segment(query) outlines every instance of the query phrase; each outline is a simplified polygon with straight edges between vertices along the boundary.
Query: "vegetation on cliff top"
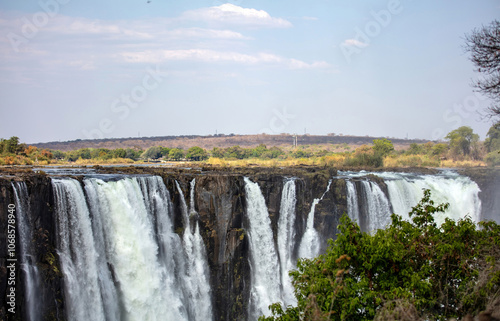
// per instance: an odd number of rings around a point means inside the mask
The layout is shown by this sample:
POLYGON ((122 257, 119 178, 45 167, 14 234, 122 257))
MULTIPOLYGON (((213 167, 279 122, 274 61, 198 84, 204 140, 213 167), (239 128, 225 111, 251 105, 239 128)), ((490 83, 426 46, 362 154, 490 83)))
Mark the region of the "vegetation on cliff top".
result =
POLYGON ((430 196, 430 191, 426 190, 423 198, 411 211, 412 222, 405 221, 398 215, 392 215, 392 222, 385 230, 379 230, 372 234, 361 232, 359 226, 346 215, 342 217, 337 239, 330 242, 327 252, 313 259, 299 259, 296 270, 290 272, 298 305, 283 307, 279 302, 271 305, 272 317, 260 317, 260 321, 283 320, 447 320, 451 318, 462 318, 469 314, 500 312, 500 226, 492 222, 481 222, 478 227, 467 217, 458 221, 446 220, 439 228, 434 221, 433 215, 446 209, 448 204, 435 205, 430 196))
POLYGON ((146 150, 135 148, 120 148, 111 150, 104 148, 83 148, 67 152, 47 150, 41 150, 35 147, 19 143, 19 138, 15 137, 0 140, 0 165, 27 165, 72 164, 80 165, 93 164, 130 164, 138 162, 154 162, 201 161, 211 165, 228 167, 256 165, 263 166, 284 166, 305 165, 328 166, 340 168, 420 167, 452 167, 484 165, 484 161, 490 165, 500 165, 500 122, 492 126, 484 143, 478 141, 478 135, 474 133, 470 127, 463 126, 451 132, 446 136, 448 143, 435 143, 429 142, 422 144, 412 143, 407 150, 397 150, 389 139, 375 139, 372 145, 362 145, 354 149, 346 144, 335 146, 305 145, 287 148, 281 148, 276 146, 268 147, 262 144, 253 148, 234 146, 224 148, 216 147, 209 151, 197 146, 192 147, 187 150, 157 146, 151 147, 146 150))

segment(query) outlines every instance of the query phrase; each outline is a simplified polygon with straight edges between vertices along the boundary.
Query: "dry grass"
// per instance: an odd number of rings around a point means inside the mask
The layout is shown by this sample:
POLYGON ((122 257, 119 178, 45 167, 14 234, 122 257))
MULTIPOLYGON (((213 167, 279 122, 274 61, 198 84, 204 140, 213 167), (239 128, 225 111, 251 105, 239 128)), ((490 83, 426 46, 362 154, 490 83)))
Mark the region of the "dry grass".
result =
POLYGON ((441 163, 441 167, 473 167, 486 166, 485 162, 481 161, 465 160, 460 161, 448 160, 442 160, 441 163))
MULTIPOLYGON (((101 165, 112 164, 116 165, 121 164, 132 164, 137 163, 130 159, 124 158, 114 158, 106 160, 86 159, 81 159, 81 158, 77 160, 72 164, 79 165, 101 165)), ((68 164, 67 161, 66 163, 62 163, 64 164, 68 164)))
POLYGON ((439 159, 430 157, 426 155, 398 155, 396 156, 388 156, 384 158, 384 167, 440 167, 441 163, 439 159))

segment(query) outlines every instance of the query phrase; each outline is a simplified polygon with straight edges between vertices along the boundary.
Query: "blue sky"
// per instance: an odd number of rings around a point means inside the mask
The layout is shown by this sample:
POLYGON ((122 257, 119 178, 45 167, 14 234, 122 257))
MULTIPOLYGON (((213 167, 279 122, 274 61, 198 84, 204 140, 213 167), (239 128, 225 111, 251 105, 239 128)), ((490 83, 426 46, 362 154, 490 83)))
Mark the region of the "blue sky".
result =
POLYGON ((470 126, 484 138, 490 124, 477 114, 490 103, 471 89, 471 80, 478 77, 463 48, 465 34, 500 17, 500 1, 402 0, 370 1, 343 0, 283 1, 236 0, 230 1, 128 1, 61 0, 21 1, 7 0, 0 3, 0 71, 2 75, 0 82, 0 137, 20 136, 21 140, 30 143, 72 139, 226 133, 244 134, 267 133, 293 133, 362 135, 438 139, 462 125, 470 126))

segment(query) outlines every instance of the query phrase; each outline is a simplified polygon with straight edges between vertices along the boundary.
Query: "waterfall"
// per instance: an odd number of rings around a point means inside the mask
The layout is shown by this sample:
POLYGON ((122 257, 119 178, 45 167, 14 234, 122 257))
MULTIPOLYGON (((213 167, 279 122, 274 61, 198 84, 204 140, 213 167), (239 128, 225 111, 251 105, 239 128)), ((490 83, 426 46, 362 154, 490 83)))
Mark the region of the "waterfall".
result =
POLYGON ((97 263, 98 259, 91 224, 90 214, 83 191, 78 181, 74 179, 52 179, 56 199, 57 235, 57 245, 59 258, 62 271, 65 277, 64 284, 68 318, 79 321, 90 320, 106 320, 98 278, 99 270, 97 263))
POLYGON ((44 299, 40 292, 41 282, 40 274, 36 263, 33 228, 29 219, 30 211, 29 197, 27 187, 25 182, 11 182, 13 188, 17 215, 17 225, 19 233, 20 253, 20 265, 24 281, 26 309, 26 314, 27 320, 32 321, 42 320, 42 309, 44 305, 44 299))
POLYGON ((370 181, 363 180, 361 185, 364 192, 365 202, 364 208, 365 212, 363 214, 367 221, 367 227, 368 231, 374 231, 378 229, 382 229, 386 227, 390 222, 391 208, 387 197, 380 188, 377 183, 370 181))
POLYGON ((274 243, 270 220, 264 197, 258 184, 245 177, 245 189, 247 205, 247 213, 249 225, 247 232, 250 250, 251 284, 249 308, 249 320, 255 320, 261 315, 271 315, 268 307, 271 303, 282 302, 279 262, 274 243))
POLYGON ((278 251, 280 263, 281 275, 281 282, 283 290, 283 299, 285 305, 296 305, 296 299, 294 293, 294 289, 292 285, 291 280, 288 274, 290 270, 294 269, 296 265, 292 258, 294 246, 295 232, 295 218, 296 196, 295 179, 287 179, 284 184, 281 198, 279 219, 278 222, 278 233, 277 237, 278 251))
POLYGON ((100 178, 84 178, 83 184, 73 179, 52 179, 55 194, 58 237, 57 245, 64 279, 68 319, 75 320, 212 320, 211 301, 207 275, 206 256, 198 244, 203 244, 198 225, 190 241, 195 245, 186 244, 173 230, 170 195, 160 177, 138 176, 106 181, 100 178))
POLYGON ((318 233, 314 227, 314 221, 315 209, 317 205, 324 197, 329 190, 332 182, 332 180, 329 180, 326 190, 320 198, 314 199, 312 204, 311 209, 308 215, 306 229, 302 238, 299 249, 299 257, 304 258, 312 258, 316 257, 319 253, 320 245, 320 238, 318 233))
POLYGON ((181 208, 185 224, 183 236, 185 262, 186 294, 194 304, 191 305, 190 314, 193 320, 211 320, 212 310, 210 288, 208 278, 209 273, 208 269, 205 246, 199 230, 199 224, 197 220, 193 233, 190 223, 190 217, 197 214, 195 208, 194 196, 195 188, 195 178, 190 182, 190 208, 188 209, 183 192, 178 182, 176 181, 176 186, 180 195, 181 204, 181 208))
POLYGON ((346 180, 347 194, 347 207, 348 215, 350 219, 360 224, 359 206, 358 201, 358 197, 354 183, 350 180, 346 180))
POLYGON ((409 173, 371 173, 363 172, 357 173, 347 172, 340 176, 346 176, 348 209, 348 215, 362 225, 365 224, 365 229, 371 231, 384 227, 390 223, 390 214, 394 212, 405 219, 410 220, 408 213, 423 198, 423 189, 430 189, 432 198, 436 204, 445 203, 450 203, 449 209, 443 213, 437 213, 434 218, 438 225, 442 224, 447 217, 456 220, 468 215, 475 222, 479 221, 481 209, 481 202, 478 195, 480 191, 478 185, 467 177, 458 174, 451 171, 443 171, 435 175, 421 175, 409 173), (375 175, 383 179, 387 187, 388 196, 384 193, 377 183, 369 180, 368 174, 375 175), (362 191, 357 191, 353 179, 360 180, 362 191))
POLYGON ((481 206, 481 202, 478 195, 480 191, 478 185, 467 177, 459 175, 453 172, 446 171, 438 175, 416 175, 401 173, 384 173, 380 176, 384 178, 387 185, 390 199, 395 213, 403 216, 404 218, 409 219, 408 214, 423 196, 423 189, 430 189, 431 193, 431 197, 437 204, 444 203, 449 203, 451 207, 444 213, 436 213, 435 220, 438 225, 442 224, 446 218, 457 220, 467 215, 475 222, 480 221, 481 206))

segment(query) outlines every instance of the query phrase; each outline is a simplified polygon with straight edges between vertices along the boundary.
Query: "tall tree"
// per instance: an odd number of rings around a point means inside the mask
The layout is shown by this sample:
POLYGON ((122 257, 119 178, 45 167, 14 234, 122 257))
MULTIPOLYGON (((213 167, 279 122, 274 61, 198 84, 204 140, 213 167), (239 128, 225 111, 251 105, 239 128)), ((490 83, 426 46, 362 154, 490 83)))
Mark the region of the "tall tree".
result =
POLYGON ((457 156, 459 157, 464 156, 468 156, 471 154, 471 150, 473 146, 479 142, 479 136, 473 132, 472 128, 466 126, 462 126, 450 132, 445 138, 449 141, 451 151, 452 149, 453 156, 457 156))
POLYGON ((466 43, 465 48, 470 54, 470 60, 474 63, 476 70, 482 74, 482 78, 473 82, 473 85, 477 90, 493 100, 493 104, 488 108, 490 117, 496 116, 500 116, 500 22, 497 19, 488 26, 483 26, 482 28, 473 30, 471 34, 466 35, 466 43))
POLYGON ((488 137, 486 138, 485 143, 484 143, 486 147, 488 152, 499 151, 500 151, 500 122, 498 122, 492 126, 489 130, 487 134, 488 137))

